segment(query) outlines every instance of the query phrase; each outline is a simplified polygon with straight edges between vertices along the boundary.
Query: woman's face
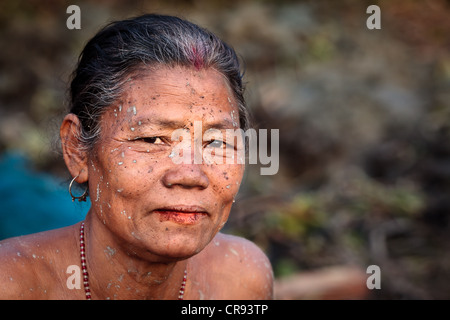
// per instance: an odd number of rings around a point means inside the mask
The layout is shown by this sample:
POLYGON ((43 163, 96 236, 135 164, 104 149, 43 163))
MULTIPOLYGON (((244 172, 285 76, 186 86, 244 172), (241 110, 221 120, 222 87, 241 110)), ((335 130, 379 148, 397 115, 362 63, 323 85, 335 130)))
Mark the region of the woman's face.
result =
POLYGON ((235 196, 238 191, 245 166, 229 159, 236 159, 238 148, 232 141, 224 141, 226 130, 237 130, 239 125, 237 103, 223 76, 213 69, 198 70, 179 67, 171 68, 161 68, 147 72, 148 76, 129 79, 125 86, 125 92, 118 104, 109 108, 101 118, 101 135, 87 163, 92 212, 123 244, 140 256, 166 258, 184 258, 199 252, 207 245, 226 222, 235 196), (199 152, 209 156, 207 160, 198 156, 199 152))

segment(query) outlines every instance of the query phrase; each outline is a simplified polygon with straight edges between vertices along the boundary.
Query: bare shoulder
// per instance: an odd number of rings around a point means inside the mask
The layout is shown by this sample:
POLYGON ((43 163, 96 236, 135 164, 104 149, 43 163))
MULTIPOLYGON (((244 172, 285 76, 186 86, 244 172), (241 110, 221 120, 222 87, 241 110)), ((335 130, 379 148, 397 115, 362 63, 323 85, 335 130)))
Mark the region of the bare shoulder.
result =
POLYGON ((38 286, 38 282, 35 271, 33 267, 32 253, 30 251, 30 245, 27 237, 14 237, 0 242, 0 299, 33 299, 34 297, 33 290, 38 286))
POLYGON ((7 239, 0 242, 0 299, 4 300, 11 299, 44 299, 51 294, 53 284, 57 278, 55 275, 55 268, 58 268, 58 255, 60 250, 63 257, 64 240, 62 235, 68 232, 60 229, 59 229, 35 234, 7 239), (60 243, 54 247, 51 243, 60 243))
POLYGON ((201 255, 201 260, 207 265, 210 283, 215 283, 212 286, 211 293, 215 299, 245 299, 252 300, 273 298, 273 274, 271 264, 264 252, 254 243, 241 237, 219 233, 204 250, 201 255))

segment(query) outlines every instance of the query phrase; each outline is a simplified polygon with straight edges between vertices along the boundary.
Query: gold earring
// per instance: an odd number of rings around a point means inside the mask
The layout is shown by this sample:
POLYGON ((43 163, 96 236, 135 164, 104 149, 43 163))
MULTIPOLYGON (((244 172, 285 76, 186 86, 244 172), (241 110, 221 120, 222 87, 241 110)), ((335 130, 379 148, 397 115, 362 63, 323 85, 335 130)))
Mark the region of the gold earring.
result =
POLYGON ((71 190, 72 188, 73 182, 77 179, 79 175, 77 175, 77 176, 73 178, 69 185, 69 193, 72 198, 72 202, 74 202, 76 198, 80 202, 84 201, 85 202, 88 195, 88 188, 87 186, 84 192, 81 196, 77 196, 79 197, 73 195, 71 190))

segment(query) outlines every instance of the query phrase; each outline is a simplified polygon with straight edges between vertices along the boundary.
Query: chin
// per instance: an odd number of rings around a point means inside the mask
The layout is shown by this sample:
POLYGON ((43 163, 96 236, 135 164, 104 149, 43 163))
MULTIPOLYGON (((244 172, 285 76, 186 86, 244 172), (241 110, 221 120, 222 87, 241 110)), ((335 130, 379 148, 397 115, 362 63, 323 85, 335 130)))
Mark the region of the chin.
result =
POLYGON ((159 249, 152 248, 148 250, 152 255, 156 255, 164 262, 171 262, 175 261, 184 260, 196 255, 197 254, 202 251, 204 247, 198 247, 194 248, 183 246, 179 248, 174 247, 172 248, 163 248, 159 249))
POLYGON ((203 250, 209 242, 208 240, 191 237, 174 236, 163 239, 161 239, 156 243, 153 242, 144 244, 147 252, 153 256, 158 256, 162 260, 169 262, 177 260, 184 260, 189 258, 197 254, 203 250))
POLYGON ((213 238, 217 230, 209 224, 207 219, 203 219, 192 225, 186 225, 169 221, 151 221, 154 219, 135 225, 132 232, 127 232, 128 241, 135 251, 146 256, 143 258, 150 260, 156 257, 160 259, 169 261, 186 259, 195 255, 203 250, 213 238))

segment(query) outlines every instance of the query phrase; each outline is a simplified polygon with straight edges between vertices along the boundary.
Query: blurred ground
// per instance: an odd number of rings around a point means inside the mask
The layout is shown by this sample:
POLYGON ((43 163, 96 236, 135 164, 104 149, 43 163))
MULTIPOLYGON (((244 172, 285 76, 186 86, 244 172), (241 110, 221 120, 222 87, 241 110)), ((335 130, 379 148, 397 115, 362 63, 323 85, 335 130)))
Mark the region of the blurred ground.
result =
MULTIPOLYGON (((276 176, 260 176, 258 166, 249 166, 243 186, 227 226, 227 231, 245 236, 260 245, 271 259, 277 279, 345 266, 365 271, 372 263, 381 267, 382 289, 369 292, 369 299, 450 299, 450 261, 449 249, 450 179, 450 18, 450 2, 442 0, 362 1, 358 0, 330 1, 173 1, 24 1, 2 0, 0 8, 0 152, 21 151, 31 159, 30 170, 51 174, 62 179, 68 178, 58 150, 57 130, 64 110, 66 84, 82 46, 105 23, 145 12, 157 12, 182 16, 212 30, 236 48, 246 65, 247 100, 259 128, 280 129, 280 170, 276 176), (381 30, 367 30, 366 7, 375 3, 381 7, 381 30), (81 30, 68 30, 66 9, 71 3, 81 7, 81 30)), ((15 215, 20 219, 22 213, 2 210, 1 215, 15 215)), ((6 201, 6 194, 2 191, 0 199, 6 201)))

